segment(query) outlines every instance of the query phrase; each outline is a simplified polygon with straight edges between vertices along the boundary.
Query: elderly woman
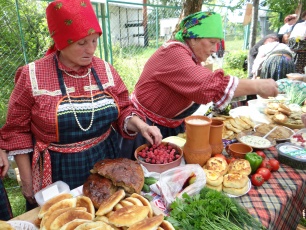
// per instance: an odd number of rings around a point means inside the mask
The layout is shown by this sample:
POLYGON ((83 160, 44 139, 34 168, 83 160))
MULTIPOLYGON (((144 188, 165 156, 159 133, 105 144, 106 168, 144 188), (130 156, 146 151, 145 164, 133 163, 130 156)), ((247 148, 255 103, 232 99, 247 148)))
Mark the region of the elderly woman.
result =
POLYGON ((94 56, 99 37, 102 33, 101 29, 89 0, 62 0, 50 3, 46 9, 46 13, 49 31, 55 45, 48 55, 17 70, 15 78, 15 86, 10 99, 6 124, 0 129, 0 148, 7 151, 14 156, 20 172, 23 193, 29 203, 34 203, 33 195, 38 191, 53 182, 61 180, 65 182, 73 189, 83 184, 89 175, 92 168, 96 162, 105 158, 120 158, 118 144, 118 134, 128 138, 133 138, 138 132, 152 144, 160 144, 162 137, 160 131, 156 126, 150 126, 143 121, 142 113, 133 107, 129 99, 128 91, 115 69, 108 63, 94 56))
MULTIPOLYGON (((198 12, 188 16, 181 21, 180 26, 180 30, 175 34, 175 39, 167 42, 163 45, 149 58, 137 83, 134 92, 131 97, 135 107, 143 111, 147 115, 147 124, 153 124, 159 127, 164 138, 184 132, 184 118, 192 114, 198 109, 201 104, 206 104, 212 101, 216 107, 222 110, 231 102, 232 98, 247 95, 258 94, 265 97, 278 95, 277 85, 275 81, 271 79, 260 80, 242 79, 232 76, 225 76, 223 70, 210 71, 210 69, 203 67, 201 63, 206 61, 209 56, 216 51, 216 45, 223 37, 222 19, 219 14, 212 12, 198 12)), ((142 138, 138 137, 133 144, 127 140, 122 140, 122 148, 129 158, 133 152, 135 147, 144 142, 142 138), (130 149, 128 152, 128 145, 130 149)))
POLYGON ((283 78, 286 78, 286 74, 294 72, 295 66, 293 59, 293 53, 289 47, 285 44, 281 43, 277 41, 271 41, 266 43, 259 47, 258 52, 253 64, 252 69, 253 79, 258 77, 263 78, 272 78, 276 81, 283 78))

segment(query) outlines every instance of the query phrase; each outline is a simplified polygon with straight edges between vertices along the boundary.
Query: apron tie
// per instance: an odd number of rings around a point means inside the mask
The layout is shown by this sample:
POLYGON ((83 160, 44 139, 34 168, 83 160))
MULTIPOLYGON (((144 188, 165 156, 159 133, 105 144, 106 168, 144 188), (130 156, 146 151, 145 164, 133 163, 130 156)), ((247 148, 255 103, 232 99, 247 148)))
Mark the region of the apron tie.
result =
POLYGON ((104 140, 108 137, 111 132, 111 126, 104 134, 99 137, 94 138, 84 141, 74 143, 70 144, 61 144, 45 143, 39 140, 35 143, 32 162, 33 191, 36 193, 47 186, 52 184, 52 177, 51 158, 49 150, 57 152, 70 154, 72 153, 81 152, 88 149, 104 140))
POLYGON ((132 92, 130 98, 131 96, 131 101, 137 109, 141 110, 151 121, 159 125, 161 125, 170 128, 175 128, 182 124, 184 120, 185 119, 178 119, 176 120, 168 118, 163 117, 154 113, 147 109, 139 103, 134 92, 132 92))

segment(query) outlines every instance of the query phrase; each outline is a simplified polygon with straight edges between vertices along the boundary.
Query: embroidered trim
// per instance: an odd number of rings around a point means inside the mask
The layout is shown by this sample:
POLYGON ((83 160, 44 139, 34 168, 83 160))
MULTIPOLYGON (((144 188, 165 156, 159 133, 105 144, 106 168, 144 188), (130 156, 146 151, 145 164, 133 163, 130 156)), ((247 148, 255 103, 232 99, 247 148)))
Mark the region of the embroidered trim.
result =
POLYGON ((61 95, 61 90, 49 91, 45 89, 39 89, 38 86, 36 75, 35 64, 36 63, 32 62, 30 63, 29 64, 29 70, 31 86, 32 86, 33 96, 37 96, 44 95, 54 96, 61 95))
POLYGON ((8 151, 8 155, 11 156, 13 156, 21 154, 26 154, 32 152, 33 152, 33 148, 29 148, 31 149, 26 149, 18 150, 8 151))
POLYGON ((125 133, 126 133, 130 136, 135 136, 139 133, 138 132, 134 132, 132 133, 128 132, 127 125, 131 117, 132 118, 133 116, 137 116, 137 114, 133 113, 132 114, 126 117, 124 121, 124 125, 123 129, 125 133))
POLYGON ((102 85, 104 89, 110 86, 114 86, 115 85, 114 82, 113 76, 111 72, 110 67, 108 63, 104 61, 105 66, 108 79, 108 82, 102 85))

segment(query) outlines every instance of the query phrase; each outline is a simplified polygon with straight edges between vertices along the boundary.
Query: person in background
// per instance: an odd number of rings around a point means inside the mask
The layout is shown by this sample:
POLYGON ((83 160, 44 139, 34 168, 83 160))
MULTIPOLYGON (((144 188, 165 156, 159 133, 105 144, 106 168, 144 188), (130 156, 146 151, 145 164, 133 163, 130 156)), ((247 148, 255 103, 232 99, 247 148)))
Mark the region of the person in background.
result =
POLYGON ((303 11, 300 16, 300 20, 299 20, 293 25, 292 30, 293 31, 295 26, 299 23, 301 23, 305 21, 306 19, 306 11, 303 11))
POLYGON ((0 220, 6 221, 11 219, 12 217, 13 219, 13 215, 10 203, 8 198, 7 193, 2 180, 3 180, 4 176, 6 175, 9 168, 9 164, 6 151, 0 150, 0 220))
POLYGON ((250 80, 252 77, 253 79, 252 67, 254 63, 254 61, 258 53, 258 51, 259 47, 267 43, 275 41, 279 41, 279 38, 277 34, 276 33, 272 33, 267 35, 260 40, 250 49, 248 57, 248 70, 250 80))
MULTIPOLYGON (((242 79, 233 76, 225 75, 222 69, 213 71, 201 65, 211 54, 216 52, 216 45, 223 37, 223 32, 221 15, 213 12, 198 12, 185 17, 180 24, 180 30, 175 34, 175 38, 168 41, 159 48, 148 60, 135 87, 134 91, 131 95, 131 99, 135 107, 143 111, 147 117, 147 123, 159 127, 164 138, 170 136, 176 136, 177 134, 185 132, 184 123, 184 118, 192 114, 198 109, 201 104, 214 103, 215 108, 222 110, 226 108, 233 98, 246 95, 258 94, 265 97, 278 95, 277 83, 271 79, 258 80, 242 79)), ((124 139, 121 141, 121 148, 127 155, 127 157, 131 157, 135 148, 146 141, 138 135, 134 142, 124 139)))
POLYGON ((276 81, 280 79, 285 78, 287 73, 293 73, 295 68, 292 57, 293 53, 289 47, 285 44, 281 43, 277 41, 272 41, 266 43, 259 47, 257 56, 256 57, 252 69, 253 79, 258 77, 263 78, 272 78, 276 81))
POLYGON ((291 33, 289 38, 288 45, 294 52, 294 57, 295 69, 297 73, 304 73, 304 68, 306 65, 306 21, 298 23, 297 23, 291 33))
POLYGON ((55 45, 49 49, 46 56, 18 69, 15 78, 15 86, 10 98, 6 123, 0 130, 0 148, 9 152, 10 155, 14 155, 20 174, 22 185, 22 191, 29 204, 35 204, 34 194, 50 184, 60 180, 66 182, 71 189, 83 185, 95 163, 106 158, 120 158, 118 138, 119 134, 126 138, 134 138, 138 132, 151 144, 161 144, 162 137, 159 129, 155 126, 149 126, 141 112, 131 105, 127 89, 117 72, 110 64, 94 56, 98 41, 102 31, 91 4, 89 0, 62 0, 50 2, 46 10, 46 14, 49 31, 55 45))
POLYGON ((292 30, 293 25, 298 21, 298 17, 297 14, 291 14, 287 16, 286 16, 284 20, 284 25, 279 29, 278 34, 283 34, 290 33, 292 30))

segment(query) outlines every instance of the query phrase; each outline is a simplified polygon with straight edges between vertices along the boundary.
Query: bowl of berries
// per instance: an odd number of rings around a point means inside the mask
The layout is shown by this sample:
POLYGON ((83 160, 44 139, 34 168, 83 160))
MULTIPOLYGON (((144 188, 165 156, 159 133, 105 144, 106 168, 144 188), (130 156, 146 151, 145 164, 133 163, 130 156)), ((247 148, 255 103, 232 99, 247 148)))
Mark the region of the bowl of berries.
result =
POLYGON ((159 146, 154 145, 150 146, 152 145, 145 144, 138 147, 135 151, 134 155, 136 160, 145 167, 148 171, 161 173, 169 169, 179 166, 181 163, 183 155, 183 153, 182 149, 178 146, 172 143, 166 142, 162 142, 159 146))

